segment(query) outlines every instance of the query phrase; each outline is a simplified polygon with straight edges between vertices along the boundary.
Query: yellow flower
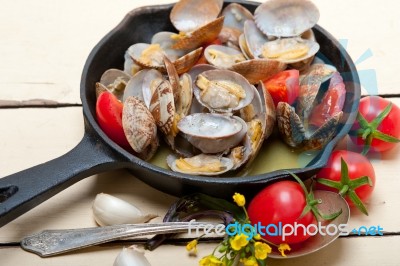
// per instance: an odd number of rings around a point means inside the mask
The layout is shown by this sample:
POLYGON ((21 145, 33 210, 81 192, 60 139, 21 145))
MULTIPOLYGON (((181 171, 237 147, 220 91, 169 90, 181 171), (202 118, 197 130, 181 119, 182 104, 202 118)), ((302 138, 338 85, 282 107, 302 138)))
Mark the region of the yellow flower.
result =
POLYGON ((281 256, 286 257, 285 253, 283 253, 287 250, 290 251, 291 249, 289 245, 285 243, 284 244, 280 244, 278 248, 278 249, 281 253, 281 256))
POLYGON ((192 251, 193 249, 193 253, 195 253, 196 255, 197 251, 197 247, 198 241, 199 240, 195 239, 191 241, 186 245, 186 250, 188 251, 192 251))
POLYGON ((256 240, 261 240, 261 238, 260 234, 256 234, 256 236, 255 234, 253 238, 256 240))
POLYGON ((235 237, 230 239, 230 244, 233 250, 239 251, 242 247, 245 247, 248 243, 249 241, 247 239, 248 237, 246 235, 242 234, 237 234, 239 235, 235 235, 235 237))
POLYGON ((243 264, 245 266, 258 266, 258 263, 255 257, 251 256, 248 258, 244 258, 240 260, 243 264))
POLYGON ((271 248, 268 244, 260 242, 255 242, 254 246, 255 250, 255 255, 256 259, 258 259, 262 260, 266 259, 268 254, 271 253, 272 249, 271 248))
POLYGON ((213 255, 209 255, 209 256, 204 257, 199 261, 199 265, 202 266, 221 266, 222 264, 222 263, 218 258, 213 255))
POLYGON ((246 203, 245 198, 242 194, 238 193, 236 193, 233 195, 233 199, 236 204, 240 207, 243 207, 245 204, 246 203))

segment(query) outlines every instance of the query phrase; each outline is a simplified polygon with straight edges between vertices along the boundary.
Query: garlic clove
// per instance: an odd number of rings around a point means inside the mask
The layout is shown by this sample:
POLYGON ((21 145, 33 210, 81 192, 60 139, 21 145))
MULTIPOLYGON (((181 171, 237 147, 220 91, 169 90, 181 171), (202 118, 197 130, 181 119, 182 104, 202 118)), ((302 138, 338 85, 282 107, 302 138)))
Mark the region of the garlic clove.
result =
POLYGON ((116 197, 103 193, 101 193, 96 196, 92 206, 94 218, 100 226, 104 226, 120 224, 127 224, 144 223, 158 216, 157 215, 151 214, 144 215, 141 210, 129 203, 116 197))
POLYGON ((139 248, 136 246, 132 246, 127 248, 124 247, 115 260, 113 266, 151 266, 151 265, 144 255, 144 250, 139 248))

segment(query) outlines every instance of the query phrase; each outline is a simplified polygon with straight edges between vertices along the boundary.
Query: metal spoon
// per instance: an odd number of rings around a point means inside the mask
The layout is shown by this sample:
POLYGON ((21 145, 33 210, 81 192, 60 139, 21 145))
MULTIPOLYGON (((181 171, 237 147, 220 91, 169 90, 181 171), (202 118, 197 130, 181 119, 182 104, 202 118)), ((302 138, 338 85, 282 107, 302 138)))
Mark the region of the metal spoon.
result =
POLYGON ((108 242, 124 238, 156 234, 182 233, 204 226, 204 223, 194 222, 168 222, 166 223, 130 224, 117 225, 111 226, 76 229, 58 230, 46 230, 36 234, 24 238, 21 242, 21 247, 27 251, 32 252, 42 257, 47 257, 75 250, 108 242))
MULTIPOLYGON (((46 230, 40 233, 24 238, 21 242, 21 247, 42 257, 47 257, 79 249, 104 243, 124 238, 156 234, 180 233, 187 232, 191 229, 195 229, 201 227, 205 227, 204 223, 194 222, 171 222, 169 223, 120 225, 79 229, 57 230, 46 230)), ((347 224, 350 214, 349 206, 345 200, 339 195, 333 192, 316 190, 314 192, 315 198, 321 199, 322 203, 317 206, 321 213, 333 213, 342 210, 341 215, 332 221, 319 221, 325 226, 332 224, 338 226, 341 224, 347 224)), ((268 256, 272 258, 293 258, 309 254, 319 250, 331 243, 339 236, 339 231, 335 234, 322 236, 320 233, 297 245, 291 246, 291 251, 286 253, 286 257, 282 257, 278 251, 274 250, 268 256)), ((215 226, 219 224, 211 224, 215 226)))

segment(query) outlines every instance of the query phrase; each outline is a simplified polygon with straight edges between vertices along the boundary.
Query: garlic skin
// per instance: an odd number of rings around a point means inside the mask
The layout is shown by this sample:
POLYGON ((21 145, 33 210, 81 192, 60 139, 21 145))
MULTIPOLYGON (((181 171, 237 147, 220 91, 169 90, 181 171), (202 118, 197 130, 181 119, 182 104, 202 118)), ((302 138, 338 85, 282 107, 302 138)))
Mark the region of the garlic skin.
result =
POLYGON ((144 215, 141 210, 127 202, 116 197, 103 193, 101 193, 96 196, 92 206, 93 214, 95 220, 100 226, 104 226, 122 224, 129 224, 144 223, 158 216, 151 214, 144 215))
POLYGON ((144 250, 139 248, 136 246, 132 246, 127 248, 124 247, 115 260, 113 266, 151 266, 151 265, 144 255, 144 250))

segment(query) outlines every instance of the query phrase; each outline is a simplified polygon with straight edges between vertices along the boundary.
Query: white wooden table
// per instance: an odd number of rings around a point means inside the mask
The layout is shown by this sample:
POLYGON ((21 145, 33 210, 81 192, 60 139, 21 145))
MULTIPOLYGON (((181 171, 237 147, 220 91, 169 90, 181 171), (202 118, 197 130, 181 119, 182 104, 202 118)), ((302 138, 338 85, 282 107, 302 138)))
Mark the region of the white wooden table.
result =
MULTIPOLYGON (((93 46, 133 8, 147 4, 169 3, 169 0, 113 0, 60 1, 44 0, 30 1, 16 0, 10 1, 0 0, 1 11, 0 22, 0 104, 0 164, 0 176, 5 176, 62 155, 75 146, 83 135, 83 122, 79 96, 80 75, 86 58, 93 46), (36 99, 41 99, 47 106, 19 108, 38 104, 36 99), (51 104, 57 108, 46 108, 51 104)), ((141 182, 125 171, 115 171, 92 176, 74 185, 0 229, 0 265, 111 265, 124 243, 107 244, 60 256, 43 259, 19 248, 19 241, 25 236, 46 229, 63 229, 95 226, 91 211, 91 204, 96 194, 102 192, 109 193, 133 203, 144 210, 163 216, 167 208, 176 198, 157 191, 141 182)), ((389 96, 400 106, 400 94, 398 69, 399 61, 400 21, 398 17, 399 4, 394 0, 377 2, 372 0, 338 0, 334 1, 314 0, 321 12, 320 24, 338 38, 348 40, 347 50, 356 62, 369 48, 374 56, 356 65, 360 71, 375 69, 377 77, 377 94, 389 96)), ((373 160, 377 178, 376 189, 368 204, 370 213, 368 217, 355 213, 351 217, 350 226, 371 225, 381 225, 387 235, 382 237, 343 237, 328 247, 314 254, 293 260, 269 260, 270 265, 400 265, 400 235, 399 196, 400 182, 398 177, 400 152, 400 146, 373 160)), ((198 259, 212 250, 216 244, 200 244, 198 258, 189 257, 182 245, 165 245, 153 252, 148 252, 147 256, 153 265, 196 265, 198 259)))

